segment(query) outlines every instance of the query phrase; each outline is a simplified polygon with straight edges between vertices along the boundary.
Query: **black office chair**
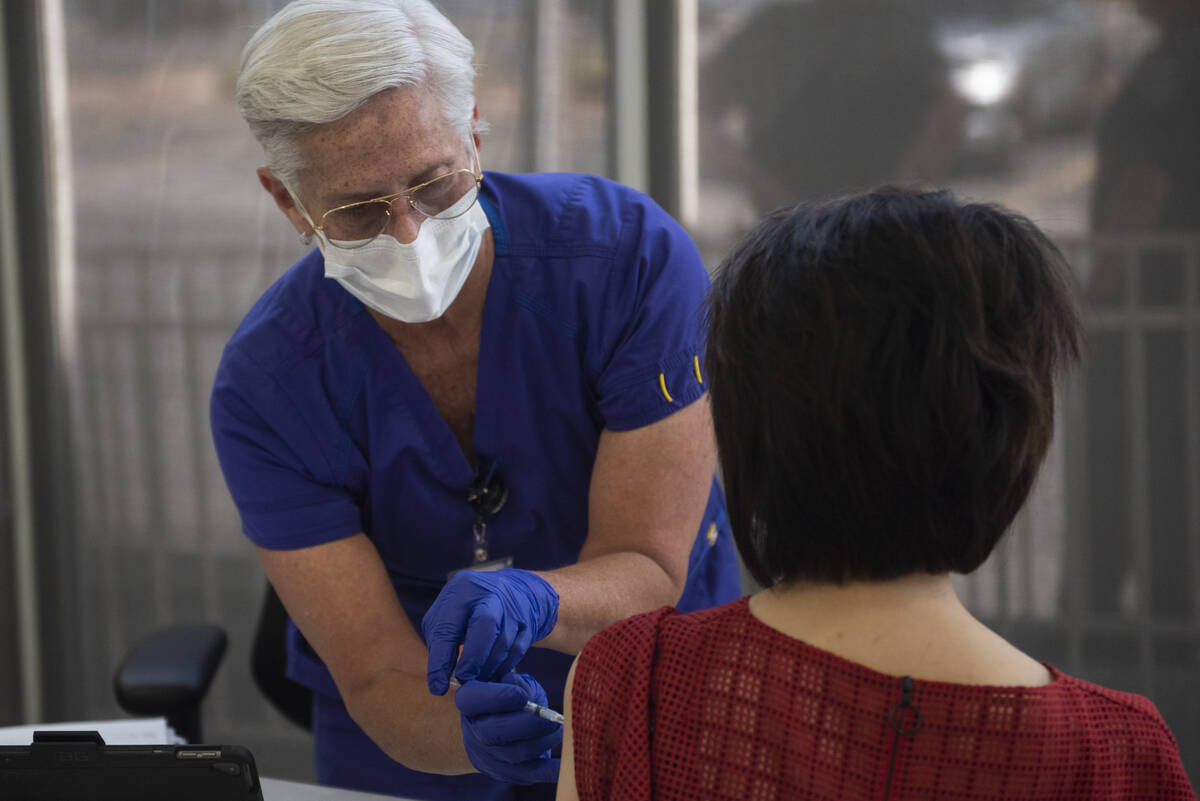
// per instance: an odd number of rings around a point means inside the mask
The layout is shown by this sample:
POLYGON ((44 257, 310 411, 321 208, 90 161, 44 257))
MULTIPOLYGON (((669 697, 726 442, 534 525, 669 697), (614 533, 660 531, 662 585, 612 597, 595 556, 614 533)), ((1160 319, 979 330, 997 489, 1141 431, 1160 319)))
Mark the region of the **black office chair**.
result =
MULTIPOLYGON (((114 673, 114 690, 117 702, 128 713, 145 716, 163 716, 176 732, 190 743, 202 743, 201 704, 221 663, 227 644, 227 634, 220 627, 208 625, 176 625, 153 631, 129 650, 114 673)), ((289 720, 311 732, 311 691, 286 677, 286 611, 269 582, 264 594, 252 649, 251 673, 257 686, 270 703, 289 720)))

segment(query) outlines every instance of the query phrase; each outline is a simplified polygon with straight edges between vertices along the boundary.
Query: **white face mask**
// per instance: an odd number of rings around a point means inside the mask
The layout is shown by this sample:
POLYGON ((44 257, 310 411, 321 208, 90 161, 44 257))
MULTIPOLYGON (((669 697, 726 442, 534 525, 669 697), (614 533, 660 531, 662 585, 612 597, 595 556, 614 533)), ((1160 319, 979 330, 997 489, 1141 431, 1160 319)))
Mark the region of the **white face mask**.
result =
POLYGON ((325 276, 334 279, 365 305, 390 318, 409 323, 424 323, 441 317, 458 295, 472 269, 490 223, 480 204, 471 197, 472 207, 460 216, 450 219, 425 218, 413 243, 401 243, 388 234, 382 234, 367 244, 351 249, 335 246, 355 243, 327 242, 323 234, 318 234, 318 242, 325 259, 325 276))

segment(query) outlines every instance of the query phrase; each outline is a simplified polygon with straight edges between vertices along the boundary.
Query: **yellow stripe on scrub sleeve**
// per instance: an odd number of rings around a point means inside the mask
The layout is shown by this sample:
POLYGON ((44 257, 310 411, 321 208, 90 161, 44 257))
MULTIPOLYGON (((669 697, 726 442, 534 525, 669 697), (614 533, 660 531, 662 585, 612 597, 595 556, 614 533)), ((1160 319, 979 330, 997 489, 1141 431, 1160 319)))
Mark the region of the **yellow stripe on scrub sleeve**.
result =
POLYGON ((663 395, 668 402, 673 403, 674 400, 667 389, 665 379, 665 374, 660 372, 659 381, 660 389, 663 395))

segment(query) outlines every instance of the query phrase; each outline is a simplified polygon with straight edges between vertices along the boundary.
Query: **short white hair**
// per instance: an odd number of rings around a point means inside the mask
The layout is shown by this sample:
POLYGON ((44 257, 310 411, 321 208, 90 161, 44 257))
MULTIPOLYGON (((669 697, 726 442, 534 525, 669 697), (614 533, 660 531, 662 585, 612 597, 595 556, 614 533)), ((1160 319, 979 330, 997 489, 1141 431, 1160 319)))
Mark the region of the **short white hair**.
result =
POLYGON ((237 100, 240 112, 263 149, 268 167, 294 194, 298 173, 304 168, 297 143, 298 136, 318 126, 341 119, 378 93, 391 88, 420 86, 430 90, 439 103, 446 123, 462 134, 465 143, 473 132, 474 86, 473 45, 429 0, 293 0, 259 28, 243 49, 237 85, 237 100))

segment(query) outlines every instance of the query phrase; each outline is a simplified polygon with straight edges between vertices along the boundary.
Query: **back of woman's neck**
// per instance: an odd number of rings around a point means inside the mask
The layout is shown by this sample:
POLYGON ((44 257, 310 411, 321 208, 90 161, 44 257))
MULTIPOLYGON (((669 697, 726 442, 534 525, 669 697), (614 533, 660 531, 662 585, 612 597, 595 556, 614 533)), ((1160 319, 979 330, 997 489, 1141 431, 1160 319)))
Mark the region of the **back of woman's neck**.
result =
POLYGON ((957 683, 1014 686, 1042 686, 1052 678, 1046 668, 1011 645, 974 618, 959 602, 948 575, 913 574, 890 580, 841 584, 798 581, 763 591, 750 599, 750 612, 767 625, 804 642, 885 674, 957 683))

